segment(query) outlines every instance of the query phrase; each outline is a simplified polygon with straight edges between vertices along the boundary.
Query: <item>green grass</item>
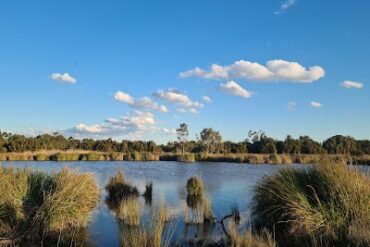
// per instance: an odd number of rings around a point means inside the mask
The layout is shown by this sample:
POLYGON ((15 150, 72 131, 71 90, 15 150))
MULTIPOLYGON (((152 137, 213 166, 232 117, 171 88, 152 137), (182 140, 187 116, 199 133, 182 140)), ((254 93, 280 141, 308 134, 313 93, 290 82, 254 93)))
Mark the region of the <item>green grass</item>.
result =
POLYGON ((351 170, 344 164, 325 163, 305 169, 289 169, 283 170, 272 176, 266 177, 256 186, 253 201, 252 213, 255 225, 259 229, 264 228, 276 232, 276 236, 279 243, 290 246, 316 245, 320 243, 330 246, 370 246, 370 182, 369 177, 355 170, 351 170))

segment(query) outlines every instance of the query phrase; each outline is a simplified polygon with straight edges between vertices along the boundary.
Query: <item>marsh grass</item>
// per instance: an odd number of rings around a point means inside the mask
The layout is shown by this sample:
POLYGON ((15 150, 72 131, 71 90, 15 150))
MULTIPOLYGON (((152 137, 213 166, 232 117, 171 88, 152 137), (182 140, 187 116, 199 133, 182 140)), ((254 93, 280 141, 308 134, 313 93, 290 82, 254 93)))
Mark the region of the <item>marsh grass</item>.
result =
POLYGON ((108 196, 107 201, 108 205, 111 209, 115 209, 118 208, 122 201, 132 197, 136 197, 135 198, 139 197, 139 192, 137 188, 131 185, 125 181, 124 175, 122 171, 118 171, 116 175, 110 178, 108 184, 106 185, 106 189, 108 193, 108 196))
POLYGON ((204 183, 200 177, 191 177, 187 182, 187 192, 186 203, 188 208, 185 208, 184 214, 185 218, 185 224, 191 224, 193 223, 198 224, 202 224, 205 222, 213 223, 214 219, 212 211, 212 205, 208 198, 204 195, 204 183))
POLYGON ((123 223, 128 225, 131 226, 135 226, 139 225, 140 219, 140 209, 138 199, 137 197, 129 197, 121 201, 117 208, 115 209, 116 215, 118 219, 123 221, 123 223))
POLYGON ((316 243, 324 243, 330 246, 370 246, 370 196, 370 182, 369 177, 353 169, 349 169, 345 164, 335 164, 326 162, 320 165, 316 165, 306 169, 286 169, 272 176, 266 177, 256 186, 253 201, 252 215, 254 215, 254 222, 257 229, 266 228, 270 230, 275 230, 278 242, 284 245, 312 245, 316 243))
POLYGON ((186 153, 188 154, 181 154, 177 155, 176 160, 178 162, 191 163, 195 162, 195 155, 191 153, 186 153))
POLYGON ((164 247, 173 246, 172 238, 176 227, 176 222, 168 220, 167 210, 163 206, 158 209, 150 214, 148 224, 142 224, 135 226, 131 226, 127 225, 124 221, 119 221, 120 237, 120 246, 125 247, 164 247))
POLYGON ((199 177, 190 177, 192 178, 188 179, 186 187, 188 195, 191 196, 202 196, 204 191, 204 184, 201 178, 199 177))
POLYGON ((152 203, 153 186, 153 182, 146 182, 145 189, 145 193, 144 191, 143 196, 145 200, 146 205, 149 205, 149 207, 152 203))
POLYGON ((230 235, 229 246, 238 247, 277 247, 277 244, 274 239, 271 233, 265 229, 261 230, 261 232, 259 233, 253 233, 251 229, 249 229, 244 232, 240 233, 237 228, 236 224, 232 223, 230 224, 229 231, 230 235))
POLYGON ((51 238, 57 232, 71 233, 77 229, 81 229, 86 227, 88 223, 90 214, 95 207, 99 199, 99 192, 94 177, 90 174, 79 174, 66 168, 56 174, 47 174, 40 172, 24 169, 8 168, 0 167, 0 238, 13 244, 18 244, 27 239, 28 244, 47 238, 51 238))

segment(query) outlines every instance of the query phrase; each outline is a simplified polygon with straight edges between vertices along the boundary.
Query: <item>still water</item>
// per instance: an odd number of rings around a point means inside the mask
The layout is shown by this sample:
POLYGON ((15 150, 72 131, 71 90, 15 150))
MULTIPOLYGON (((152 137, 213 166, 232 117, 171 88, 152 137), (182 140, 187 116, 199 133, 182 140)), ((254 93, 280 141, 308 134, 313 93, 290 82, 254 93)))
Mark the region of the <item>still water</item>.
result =
MULTIPOLYGON (((82 161, 76 162, 30 162, 4 162, 0 165, 7 166, 26 167, 47 172, 58 172, 62 167, 67 166, 82 172, 94 173, 101 190, 101 200, 92 217, 88 230, 91 241, 95 246, 119 246, 119 224, 105 202, 106 193, 104 187, 110 178, 118 171, 123 171, 126 179, 143 194, 146 182, 153 182, 153 200, 152 207, 165 204, 169 213, 176 222, 175 231, 173 238, 177 241, 182 241, 207 234, 207 237, 215 241, 219 240, 222 232, 220 227, 217 223, 210 229, 204 229, 198 225, 184 226, 184 216, 186 209, 186 181, 193 176, 200 176, 204 182, 206 196, 211 203, 214 216, 219 220, 224 216, 231 213, 231 207, 237 207, 240 211, 244 225, 248 220, 253 188, 258 181, 265 175, 270 175, 287 166, 281 165, 262 165, 206 162, 187 164, 175 162, 86 162, 82 161)), ((145 206, 144 199, 140 198, 140 209, 145 212, 149 206, 145 206)), ((295 164, 288 166, 300 168, 304 166, 295 164)))

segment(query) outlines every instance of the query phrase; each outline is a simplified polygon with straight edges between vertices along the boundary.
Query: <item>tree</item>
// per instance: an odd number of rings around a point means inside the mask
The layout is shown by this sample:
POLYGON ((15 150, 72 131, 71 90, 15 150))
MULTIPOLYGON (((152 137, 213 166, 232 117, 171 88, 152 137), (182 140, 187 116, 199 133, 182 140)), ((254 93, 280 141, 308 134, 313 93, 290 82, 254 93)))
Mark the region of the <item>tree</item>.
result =
POLYGON ((322 147, 321 144, 315 141, 308 136, 300 136, 299 141, 300 141, 301 151, 302 154, 320 154, 325 152, 322 147))
POLYGON ((200 136, 200 142, 201 144, 205 149, 207 153, 211 153, 220 152, 221 148, 220 145, 222 141, 222 138, 219 132, 214 130, 211 128, 205 128, 201 131, 200 136))
POLYGON ((300 141, 295 139, 290 136, 292 135, 288 135, 285 140, 284 143, 284 153, 293 154, 300 154, 301 150, 301 146, 300 141))
POLYGON ((179 128, 176 129, 177 137, 179 141, 181 146, 182 154, 186 153, 185 152, 185 143, 187 140, 189 133, 188 129, 188 125, 185 123, 181 123, 179 128))
POLYGON ((323 146, 329 154, 356 154, 357 150, 357 144, 355 139, 351 137, 347 136, 337 135, 332 137, 331 137, 324 141, 323 146))

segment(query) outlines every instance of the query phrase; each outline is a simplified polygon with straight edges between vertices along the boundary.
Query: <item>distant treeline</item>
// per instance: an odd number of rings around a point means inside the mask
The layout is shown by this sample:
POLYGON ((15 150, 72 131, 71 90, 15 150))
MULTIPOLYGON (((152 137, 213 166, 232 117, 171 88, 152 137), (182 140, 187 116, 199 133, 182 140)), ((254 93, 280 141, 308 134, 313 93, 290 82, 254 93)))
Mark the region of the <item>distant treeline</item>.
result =
POLYGON ((158 145, 153 141, 132 141, 124 140, 120 142, 111 139, 111 138, 103 140, 85 139, 80 140, 71 137, 67 138, 58 133, 40 135, 35 137, 27 137, 23 135, 0 132, 0 152, 4 153, 46 150, 81 150, 101 152, 120 152, 124 153, 139 152, 147 152, 155 154, 168 153, 198 153, 221 154, 243 153, 278 154, 336 154, 359 155, 370 154, 370 140, 357 140, 352 137, 348 136, 337 135, 329 138, 322 143, 318 142, 307 136, 301 136, 297 139, 293 138, 289 135, 283 140, 276 140, 267 136, 263 131, 256 132, 250 131, 248 137, 245 141, 239 142, 223 141, 219 132, 209 128, 202 130, 199 137, 195 140, 188 141, 184 138, 179 138, 179 141, 169 142, 164 145, 158 145))

